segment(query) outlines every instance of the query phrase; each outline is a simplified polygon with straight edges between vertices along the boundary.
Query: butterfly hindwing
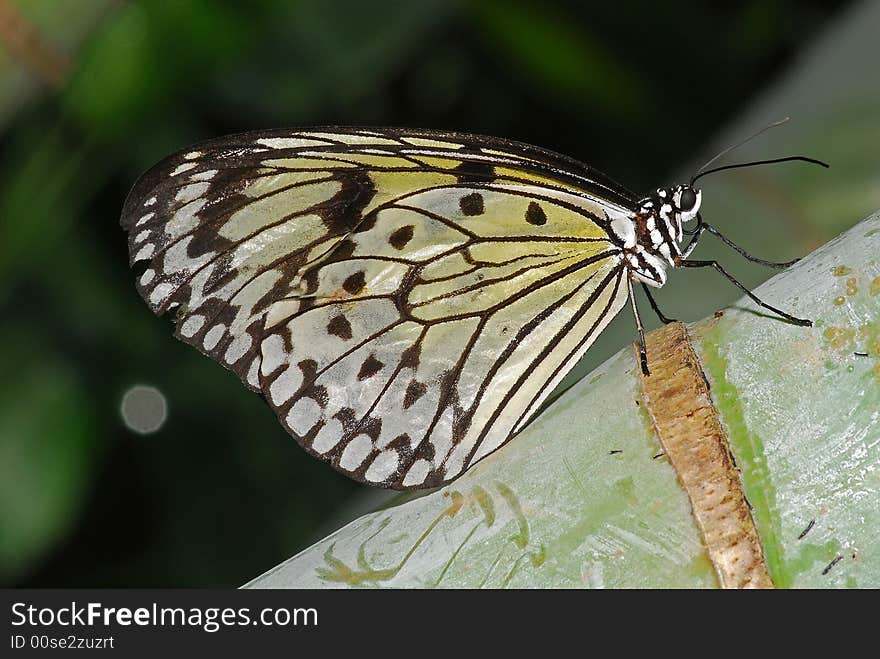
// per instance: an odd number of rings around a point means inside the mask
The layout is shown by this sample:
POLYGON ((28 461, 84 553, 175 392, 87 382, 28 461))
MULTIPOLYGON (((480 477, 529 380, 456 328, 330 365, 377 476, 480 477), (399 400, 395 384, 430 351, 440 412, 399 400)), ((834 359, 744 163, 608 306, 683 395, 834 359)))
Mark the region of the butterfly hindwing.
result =
POLYGON ((248 386, 263 393, 285 427, 311 452, 357 480, 398 488, 431 486, 450 480, 516 433, 626 300, 626 286, 607 227, 608 212, 624 212, 628 193, 546 151, 483 138, 416 131, 316 129, 251 134, 205 143, 168 159, 146 174, 130 195, 123 215, 133 261, 145 264, 138 288, 156 314, 175 310, 177 335, 236 372, 248 386))

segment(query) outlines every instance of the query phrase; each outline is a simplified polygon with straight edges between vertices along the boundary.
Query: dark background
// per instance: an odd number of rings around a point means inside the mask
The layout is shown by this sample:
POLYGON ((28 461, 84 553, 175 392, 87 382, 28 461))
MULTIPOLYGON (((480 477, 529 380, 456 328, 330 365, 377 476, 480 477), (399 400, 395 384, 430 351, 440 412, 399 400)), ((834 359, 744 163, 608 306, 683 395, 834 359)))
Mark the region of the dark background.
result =
MULTIPOLYGON (((136 293, 118 217, 126 193, 141 172, 165 155, 195 141, 248 129, 319 124, 398 125, 485 133, 537 144, 583 159, 639 192, 669 182, 683 164, 704 153, 713 135, 745 110, 850 4, 843 2, 745 1, 718 7, 678 1, 592 3, 516 2, 287 2, 116 2, 104 0, 0 0, 0 486, 0 586, 238 586, 380 501, 375 492, 345 479, 307 455, 283 431, 267 406, 224 369, 172 338, 170 322, 153 317, 136 293), (158 388, 168 400, 168 420, 156 433, 141 436, 126 429, 119 411, 122 394, 138 382, 158 388)), ((616 350, 633 339, 631 324, 609 328, 616 350)))

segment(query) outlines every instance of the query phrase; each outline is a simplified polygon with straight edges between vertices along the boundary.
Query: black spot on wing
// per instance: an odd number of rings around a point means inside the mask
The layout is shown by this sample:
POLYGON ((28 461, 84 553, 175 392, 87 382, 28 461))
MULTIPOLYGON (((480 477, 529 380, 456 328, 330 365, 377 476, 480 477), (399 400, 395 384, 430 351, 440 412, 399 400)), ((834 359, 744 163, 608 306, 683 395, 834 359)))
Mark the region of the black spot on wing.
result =
POLYGON ((528 207, 525 214, 525 218, 527 222, 533 225, 540 226, 547 223, 547 217, 545 212, 538 202, 532 201, 528 207))
POLYGON ((412 380, 406 390, 403 403, 403 409, 408 409, 424 395, 427 391, 427 386, 423 383, 412 380))
POLYGON ((417 343, 405 349, 401 355, 400 364, 402 368, 409 368, 414 370, 419 366, 421 348, 421 344, 417 343))
POLYGON ((370 354, 363 363, 357 375, 357 379, 360 381, 368 379, 375 375, 384 367, 384 363, 379 360, 372 354, 370 354))
POLYGON ((483 196, 479 193, 475 192, 464 196, 460 199, 459 204, 462 213, 467 216, 475 216, 483 214, 485 209, 483 196))
POLYGON ((402 250, 413 237, 414 233, 414 225, 407 225, 397 229, 389 236, 388 241, 395 249, 402 250))
POLYGON ((352 295, 354 295, 362 291, 366 287, 365 275, 364 271, 359 271, 345 278, 342 286, 345 291, 352 295))
POLYGON ((331 319, 327 326, 327 330, 329 334, 333 335, 345 340, 350 340, 352 337, 352 328, 350 323, 344 316, 340 314, 331 319))

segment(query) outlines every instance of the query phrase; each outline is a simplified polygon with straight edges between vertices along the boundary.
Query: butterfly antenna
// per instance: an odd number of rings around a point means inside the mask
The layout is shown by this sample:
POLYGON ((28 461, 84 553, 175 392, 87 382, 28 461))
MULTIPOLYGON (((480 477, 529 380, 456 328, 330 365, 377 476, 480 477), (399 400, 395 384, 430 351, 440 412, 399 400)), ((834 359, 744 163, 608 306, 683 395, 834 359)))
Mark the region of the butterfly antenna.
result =
POLYGON ((740 168, 750 167, 759 165, 772 164, 784 162, 799 161, 819 165, 828 169, 830 165, 820 160, 804 156, 789 156, 780 158, 747 162, 721 166, 707 170, 701 172, 692 179, 690 184, 692 185, 700 178, 706 175, 721 171, 740 168))
POLYGON ((786 117, 782 119, 768 124, 739 142, 726 148, 714 156, 702 165, 691 180, 691 186, 701 176, 710 172, 705 171, 709 166, 730 152, 742 146, 772 128, 780 126, 788 122, 791 117, 786 117))

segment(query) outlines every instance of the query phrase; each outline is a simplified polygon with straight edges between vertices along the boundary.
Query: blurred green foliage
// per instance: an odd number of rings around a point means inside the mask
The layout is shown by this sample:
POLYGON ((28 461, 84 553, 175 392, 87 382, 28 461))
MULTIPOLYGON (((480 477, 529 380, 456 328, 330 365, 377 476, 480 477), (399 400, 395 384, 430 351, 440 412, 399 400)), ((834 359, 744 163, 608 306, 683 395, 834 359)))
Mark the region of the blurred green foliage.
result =
MULTIPOLYGON (((719 7, 674 0, 666 3, 443 2, 358 2, 218 1, 0 0, 0 12, 17 17, 0 40, 0 352, 0 584, 40 586, 172 586, 241 584, 319 537, 377 497, 310 458, 284 433, 267 407, 232 375, 172 338, 168 321, 154 318, 136 294, 118 217, 126 192, 143 170, 173 150, 201 139, 254 128, 318 124, 403 125, 487 133, 539 144, 585 160, 638 191, 667 182, 678 163, 698 152, 717 128, 738 114, 826 25, 846 3, 748 0, 719 7), (121 395, 136 382, 157 386, 169 400, 169 419, 159 432, 145 437, 127 431, 118 412, 121 395)), ((616 348, 632 338, 629 324, 608 339, 616 348)))

